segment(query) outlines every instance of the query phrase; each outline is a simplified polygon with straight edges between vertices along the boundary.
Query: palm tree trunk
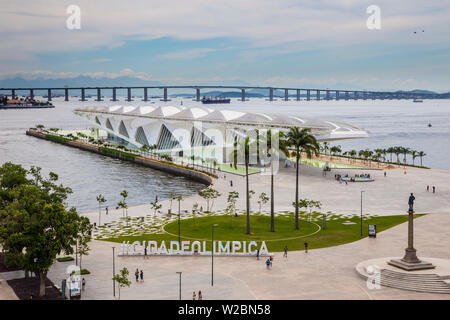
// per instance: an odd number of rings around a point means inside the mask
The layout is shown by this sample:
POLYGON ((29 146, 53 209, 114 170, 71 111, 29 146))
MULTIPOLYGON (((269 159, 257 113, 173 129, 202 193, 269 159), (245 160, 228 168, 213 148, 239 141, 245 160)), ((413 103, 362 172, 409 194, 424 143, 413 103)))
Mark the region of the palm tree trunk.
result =
POLYGON ((299 154, 299 150, 297 150, 296 161, 296 185, 295 204, 295 229, 297 230, 299 229, 298 214, 298 189, 299 171, 299 160, 300 156, 299 154))
POLYGON ((250 218, 249 220, 250 213, 249 208, 250 210, 249 192, 249 185, 248 166, 248 161, 246 161, 246 199, 247 220, 247 234, 250 234, 250 218))
POLYGON ((274 182, 273 167, 273 163, 271 163, 271 232, 275 232, 274 227, 274 182))

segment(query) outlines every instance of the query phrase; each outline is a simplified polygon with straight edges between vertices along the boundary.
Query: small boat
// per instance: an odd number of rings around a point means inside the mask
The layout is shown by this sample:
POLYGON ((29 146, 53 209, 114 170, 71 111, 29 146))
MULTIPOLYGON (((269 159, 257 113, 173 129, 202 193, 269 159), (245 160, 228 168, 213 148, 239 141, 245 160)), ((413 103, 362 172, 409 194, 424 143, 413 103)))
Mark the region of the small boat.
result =
POLYGON ((428 127, 432 127, 431 122, 430 124, 429 122, 428 127))
POLYGON ((414 101, 412 102, 421 103, 423 102, 423 100, 419 98, 416 98, 412 100, 414 101))

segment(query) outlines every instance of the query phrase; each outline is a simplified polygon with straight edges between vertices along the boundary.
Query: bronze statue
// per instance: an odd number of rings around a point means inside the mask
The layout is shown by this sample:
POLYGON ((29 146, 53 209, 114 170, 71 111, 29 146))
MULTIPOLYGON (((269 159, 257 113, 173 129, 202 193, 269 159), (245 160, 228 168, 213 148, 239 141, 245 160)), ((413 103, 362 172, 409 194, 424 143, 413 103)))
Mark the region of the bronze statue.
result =
POLYGON ((415 198, 412 192, 411 194, 408 201, 409 208, 409 212, 413 212, 414 211, 413 208, 415 198))

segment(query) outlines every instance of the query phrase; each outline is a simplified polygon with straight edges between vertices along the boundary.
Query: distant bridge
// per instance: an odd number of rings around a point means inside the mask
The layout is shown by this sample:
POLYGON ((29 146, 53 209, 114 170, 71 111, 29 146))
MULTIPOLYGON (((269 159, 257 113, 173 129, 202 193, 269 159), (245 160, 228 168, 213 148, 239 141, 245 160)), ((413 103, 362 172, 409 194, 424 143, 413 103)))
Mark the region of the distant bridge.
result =
POLYGON ((290 96, 288 92, 295 92, 295 100, 300 101, 303 92, 303 96, 307 101, 314 100, 356 100, 360 99, 364 100, 373 99, 371 100, 382 99, 411 99, 420 98, 431 99, 442 98, 440 94, 429 93, 397 92, 366 91, 350 90, 326 89, 298 88, 274 87, 248 86, 128 86, 124 87, 122 86, 106 87, 69 87, 37 88, 0 88, 0 93, 14 97, 16 96, 16 92, 22 91, 29 92, 29 97, 33 99, 36 92, 46 92, 48 101, 52 101, 52 91, 64 91, 65 101, 69 101, 69 92, 79 91, 81 97, 80 101, 88 101, 86 94, 87 90, 95 90, 97 93, 96 101, 102 101, 102 91, 111 91, 111 101, 118 101, 117 96, 117 90, 127 90, 126 101, 132 101, 131 89, 140 89, 143 93, 143 101, 149 101, 148 89, 161 89, 163 92, 161 101, 170 101, 168 94, 168 89, 186 89, 195 90, 195 101, 201 101, 201 89, 236 89, 241 91, 241 101, 247 101, 246 94, 246 90, 255 89, 260 89, 267 90, 268 94, 268 101, 274 101, 274 90, 280 91, 284 91, 284 95, 283 100, 288 101, 290 96))

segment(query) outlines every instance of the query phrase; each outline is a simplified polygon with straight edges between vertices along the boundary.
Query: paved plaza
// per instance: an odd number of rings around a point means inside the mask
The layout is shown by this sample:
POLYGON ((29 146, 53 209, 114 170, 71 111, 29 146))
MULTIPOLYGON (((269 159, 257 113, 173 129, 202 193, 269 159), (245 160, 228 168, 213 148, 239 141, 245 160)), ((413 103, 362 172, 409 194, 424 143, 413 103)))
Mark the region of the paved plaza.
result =
MULTIPOLYGON (((214 287, 211 286, 211 259, 207 257, 162 257, 115 257, 117 271, 126 266, 130 271, 131 287, 122 289, 121 299, 178 299, 178 271, 182 271, 182 298, 191 299, 192 291, 202 290, 204 299, 449 299, 448 295, 422 293, 383 287, 378 290, 368 290, 365 281, 355 272, 355 267, 360 261, 384 257, 402 256, 407 243, 407 224, 405 223, 378 234, 376 239, 367 238, 356 242, 334 247, 312 250, 306 254, 302 251, 290 252, 286 260, 281 252, 275 254, 272 269, 267 270, 263 259, 243 257, 216 257, 214 261, 214 287), (134 272, 137 268, 144 270, 144 283, 134 282, 134 272)), ((408 194, 414 192, 416 199, 416 213, 426 212, 430 214, 415 220, 415 245, 419 256, 450 259, 450 236, 449 185, 450 172, 443 170, 408 169, 405 176, 403 169, 388 170, 385 178, 384 171, 366 170, 376 181, 368 183, 340 183, 334 180, 334 174, 349 175, 364 173, 360 170, 334 170, 324 178, 320 169, 308 167, 301 165, 300 190, 301 198, 320 200, 323 204, 322 210, 345 214, 358 214, 360 209, 360 191, 364 190, 364 212, 379 215, 406 214, 408 194), (435 186, 438 193, 426 192, 426 185, 435 186)), ((112 299, 112 245, 119 251, 120 244, 101 241, 92 241, 90 255, 83 257, 83 268, 87 268, 92 274, 85 276, 87 283, 82 299, 112 299)), ((291 203, 294 197, 295 168, 283 168, 275 177, 276 210, 292 210, 291 203)), ((213 209, 224 209, 226 201, 226 194, 232 190, 239 191, 241 196, 238 203, 238 208, 245 208, 245 177, 228 174, 224 180, 223 173, 213 186, 224 195, 215 201, 213 209), (234 180, 231 188, 229 180, 234 180)), ((270 176, 255 174, 250 177, 250 187, 257 195, 261 192, 270 193, 270 176)), ((49 278, 57 285, 66 277, 66 268, 74 262, 56 262, 49 272, 49 278)), ((182 203, 182 209, 191 209, 193 203, 197 202, 206 210, 206 202, 197 195, 185 199, 182 203)), ((151 213, 149 204, 129 208, 129 216, 141 216, 151 213)), ((109 215, 102 214, 102 222, 117 220, 122 214, 122 210, 111 210, 109 215)), ((0 274, 0 278, 9 279, 20 277, 20 272, 0 274)), ((11 298, 4 280, 0 297, 11 298)), ((98 218, 98 212, 85 213, 94 223, 98 218)), ((163 203, 162 213, 167 211, 169 203, 166 199, 163 203)), ((255 199, 251 208, 257 212, 258 208, 255 199)), ((178 207, 174 201, 173 210, 178 207)))

